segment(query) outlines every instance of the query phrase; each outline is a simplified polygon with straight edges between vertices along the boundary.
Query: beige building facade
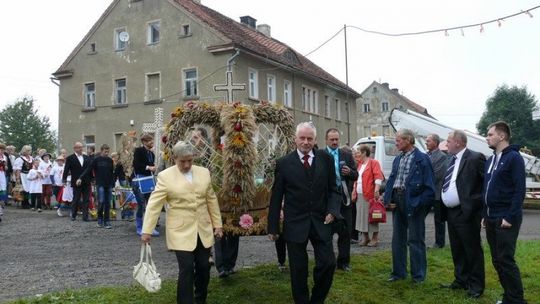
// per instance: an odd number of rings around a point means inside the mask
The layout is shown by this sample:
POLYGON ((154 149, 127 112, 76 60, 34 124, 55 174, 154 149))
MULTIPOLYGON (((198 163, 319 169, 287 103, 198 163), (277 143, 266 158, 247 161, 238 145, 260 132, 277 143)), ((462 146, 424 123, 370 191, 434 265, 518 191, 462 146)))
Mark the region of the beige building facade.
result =
POLYGON ((409 109, 417 112, 432 118, 428 113, 426 108, 412 101, 403 95, 400 94, 398 88, 390 88, 389 83, 381 83, 374 81, 361 93, 361 95, 357 100, 357 132, 359 138, 363 137, 380 135, 389 136, 393 136, 395 132, 390 124, 389 119, 392 109, 396 108, 409 109))
MULTIPOLYGON (((234 91, 234 100, 249 104, 267 101, 288 107, 296 122, 313 121, 321 135, 329 127, 335 127, 342 131, 343 142, 358 138, 356 123, 356 100, 360 95, 298 53, 288 46, 270 36, 270 27, 266 25, 256 26, 256 20, 248 16, 242 17, 243 22, 237 22, 193 0, 114 0, 92 28, 61 66, 53 75, 60 83, 59 98, 59 147, 70 148, 75 141, 81 141, 89 146, 107 144, 119 150, 121 134, 130 131, 141 133, 143 123, 153 122, 154 108, 159 107, 164 109, 166 123, 173 108, 187 101, 225 102, 228 92, 214 91, 214 85, 226 83, 226 72, 229 67, 233 73, 233 83, 247 85, 244 91, 234 91)), ((319 136, 319 143, 324 143, 324 139, 319 136)))

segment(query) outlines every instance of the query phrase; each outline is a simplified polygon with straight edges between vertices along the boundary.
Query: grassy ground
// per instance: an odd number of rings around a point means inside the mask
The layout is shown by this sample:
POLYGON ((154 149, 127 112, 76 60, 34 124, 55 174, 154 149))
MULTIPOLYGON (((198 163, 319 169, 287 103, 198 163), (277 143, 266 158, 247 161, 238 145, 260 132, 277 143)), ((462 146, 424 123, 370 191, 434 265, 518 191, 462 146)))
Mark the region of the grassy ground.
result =
MULTIPOLYGON (((489 250, 485 245, 486 271, 486 292, 479 300, 469 300, 464 291, 453 291, 439 288, 439 283, 450 283, 453 278, 453 268, 449 249, 435 250, 428 250, 428 279, 424 284, 416 285, 407 280, 391 283, 385 282, 391 270, 391 261, 390 252, 382 252, 369 255, 359 255, 352 258, 353 273, 336 272, 333 285, 327 302, 340 304, 377 303, 389 304, 394 303, 441 303, 493 303, 500 298, 502 291, 490 259, 489 250)), ((275 265, 264 265, 251 269, 245 269, 226 279, 212 278, 209 288, 208 304, 246 303, 292 303, 289 275, 280 273, 275 265)), ((23 299, 10 303, 14 304, 31 303, 83 303, 88 304, 119 303, 175 303, 176 289, 176 281, 165 281, 160 292, 153 294, 147 293, 141 287, 134 285, 125 287, 121 286, 84 289, 46 295, 40 298, 23 299)), ((521 241, 518 245, 517 262, 520 267, 525 288, 525 296, 529 303, 540 303, 540 241, 521 241)))

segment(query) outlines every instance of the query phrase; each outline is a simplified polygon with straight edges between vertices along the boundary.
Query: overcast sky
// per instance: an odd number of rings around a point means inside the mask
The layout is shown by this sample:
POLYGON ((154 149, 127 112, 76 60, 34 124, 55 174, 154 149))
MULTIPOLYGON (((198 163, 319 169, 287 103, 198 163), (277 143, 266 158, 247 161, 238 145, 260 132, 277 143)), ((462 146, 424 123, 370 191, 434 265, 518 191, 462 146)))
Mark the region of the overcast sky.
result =
MULTIPOLYGON (((391 37, 368 34, 351 28, 347 29, 349 61, 349 85, 360 93, 374 80, 388 83, 410 99, 426 107, 431 114, 444 123, 457 128, 473 130, 485 107, 485 102, 499 84, 527 86, 530 93, 540 97, 540 10, 530 11, 534 18, 522 15, 503 21, 501 28, 494 24, 486 25, 482 34, 479 27, 464 30, 464 35, 458 30, 449 32, 449 36, 439 33, 406 37, 391 37)), ((258 24, 265 23, 272 27, 272 36, 286 43, 302 54, 310 52, 338 31, 344 24, 391 33, 409 32, 458 26, 491 20, 537 6, 539 1, 476 0, 433 1, 429 0, 392 1, 388 0, 369 1, 335 0, 331 1, 289 0, 262 1, 258 0, 202 0, 203 4, 236 20, 242 15, 250 15, 258 20, 258 24)), ((0 48, 0 109, 26 94, 37 99, 40 114, 49 116, 56 128, 58 117, 58 87, 49 81, 50 74, 58 68, 111 2, 111 0, 0 1, 0 29, 3 42, 0 48)), ((345 82, 344 37, 342 33, 308 58, 345 82)))

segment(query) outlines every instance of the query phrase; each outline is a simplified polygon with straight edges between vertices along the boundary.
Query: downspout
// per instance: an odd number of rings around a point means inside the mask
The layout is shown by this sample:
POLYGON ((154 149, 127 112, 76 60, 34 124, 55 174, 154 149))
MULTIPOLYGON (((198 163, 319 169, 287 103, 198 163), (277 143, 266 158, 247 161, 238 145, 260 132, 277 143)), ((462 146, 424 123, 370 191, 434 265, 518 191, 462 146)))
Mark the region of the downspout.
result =
POLYGON ((236 52, 227 60, 227 70, 228 72, 232 72, 232 63, 240 54, 240 50, 237 48, 235 48, 236 52))

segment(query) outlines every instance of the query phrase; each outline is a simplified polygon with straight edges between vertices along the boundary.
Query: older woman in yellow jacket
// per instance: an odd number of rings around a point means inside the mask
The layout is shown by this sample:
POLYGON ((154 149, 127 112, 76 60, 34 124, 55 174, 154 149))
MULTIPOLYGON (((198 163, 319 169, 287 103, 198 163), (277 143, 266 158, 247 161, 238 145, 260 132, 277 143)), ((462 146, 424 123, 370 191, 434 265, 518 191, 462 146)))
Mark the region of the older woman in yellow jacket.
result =
POLYGON ((193 146, 189 143, 180 141, 173 148, 173 155, 176 165, 169 168, 159 173, 156 188, 149 199, 144 220, 141 239, 146 243, 150 242, 152 232, 156 225, 163 206, 166 210, 166 238, 168 249, 175 251, 178 262, 179 272, 177 291, 177 303, 200 303, 204 303, 206 299, 211 267, 209 263, 210 249, 214 242, 214 237, 221 238, 223 234, 221 217, 218 202, 211 184, 211 179, 208 169, 192 165, 195 152, 193 146))

